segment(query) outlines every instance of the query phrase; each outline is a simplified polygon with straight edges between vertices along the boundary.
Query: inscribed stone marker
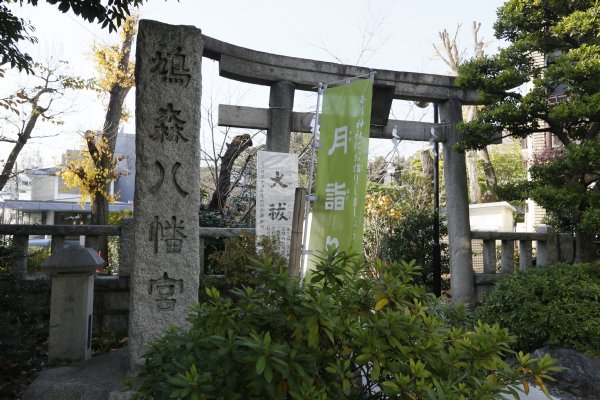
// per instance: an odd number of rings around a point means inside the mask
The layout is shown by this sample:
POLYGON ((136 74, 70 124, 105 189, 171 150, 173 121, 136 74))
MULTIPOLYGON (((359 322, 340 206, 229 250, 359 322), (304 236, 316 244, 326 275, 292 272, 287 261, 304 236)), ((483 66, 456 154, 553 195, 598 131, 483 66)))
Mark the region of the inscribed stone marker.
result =
POLYGON ((139 25, 136 59, 136 148, 135 217, 135 254, 132 275, 129 338, 130 364, 132 368, 141 361, 150 341, 161 335, 172 325, 183 326, 191 306, 197 302, 199 282, 199 230, 198 211, 200 202, 199 173, 199 149, 202 41, 201 30, 188 26, 174 26, 143 19, 139 25))

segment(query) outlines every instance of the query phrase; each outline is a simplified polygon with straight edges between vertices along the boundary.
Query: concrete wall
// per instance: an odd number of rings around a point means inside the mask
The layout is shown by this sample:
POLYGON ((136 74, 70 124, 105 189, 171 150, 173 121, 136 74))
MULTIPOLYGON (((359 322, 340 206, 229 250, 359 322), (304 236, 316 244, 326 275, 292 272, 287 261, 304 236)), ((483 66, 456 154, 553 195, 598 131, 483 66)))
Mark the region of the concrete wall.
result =
POLYGON ((133 201, 134 193, 135 171, 135 164, 136 160, 135 153, 135 135, 126 133, 120 131, 117 137, 115 152, 117 156, 123 156, 123 159, 118 163, 117 168, 123 175, 118 178, 114 185, 114 192, 121 192, 118 201, 127 203, 128 202, 133 201))
POLYGON ((50 200, 54 199, 55 191, 55 184, 57 177, 50 175, 34 175, 32 180, 31 197, 32 200, 50 200))
POLYGON ((55 200, 67 200, 75 202, 79 201, 81 198, 78 187, 76 187, 69 189, 61 178, 55 175, 55 178, 57 186, 57 190, 55 194, 55 200))
POLYGON ((496 202, 492 203, 473 204, 469 205, 470 224, 471 230, 480 230, 506 232, 510 232, 514 231, 514 217, 513 213, 517 210, 507 202, 496 202))

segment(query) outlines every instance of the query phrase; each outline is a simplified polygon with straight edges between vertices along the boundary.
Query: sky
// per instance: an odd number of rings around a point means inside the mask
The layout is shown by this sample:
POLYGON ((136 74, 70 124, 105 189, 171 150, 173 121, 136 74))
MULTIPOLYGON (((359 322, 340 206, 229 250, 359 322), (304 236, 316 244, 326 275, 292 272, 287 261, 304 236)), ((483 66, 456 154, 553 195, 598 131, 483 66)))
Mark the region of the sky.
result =
MULTIPOLYGON (((360 65, 380 69, 441 74, 447 74, 449 69, 434 53, 433 44, 439 42, 439 32, 446 28, 453 36, 459 26, 459 48, 468 50, 465 54, 468 58, 472 47, 471 26, 474 20, 482 23, 479 37, 488 43, 486 51, 491 54, 501 45, 493 36, 493 23, 496 18, 496 9, 504 2, 499 0, 433 0, 425 1, 403 0, 312 0, 295 1, 281 0, 179 0, 149 0, 141 9, 141 18, 157 20, 166 23, 192 25, 201 29, 203 33, 216 39, 256 50, 291 56, 360 65)), ((10 5, 17 16, 30 20, 36 29, 34 34, 39 40, 38 44, 25 47, 36 60, 69 60, 69 72, 93 78, 96 73, 91 50, 93 44, 113 44, 118 42, 118 36, 69 13, 65 14, 41 1, 39 7, 10 5)), ((39 150, 46 166, 57 163, 65 149, 79 147, 81 131, 101 128, 107 99, 91 93, 78 93, 55 106, 69 110, 63 117, 65 124, 58 127, 40 124, 38 133, 57 135, 46 139, 37 139, 28 144, 30 153, 39 150)), ((203 63, 203 106, 216 109, 219 102, 258 107, 268 107, 268 88, 235 82, 219 77, 217 62, 204 58, 203 63)), ((411 103, 394 101, 392 118, 399 119, 431 121, 431 111, 416 108, 411 103)), ((296 91, 294 111, 315 111, 316 93, 296 91)), ((11 72, 0 83, 0 95, 4 95, 27 83, 28 77, 11 72)), ((394 149, 389 141, 371 139, 371 156, 387 154, 394 149)), ((404 156, 429 145, 423 143, 401 142, 397 149, 404 156)), ((208 148, 209 131, 204 121, 200 141, 208 148)), ((0 121, 0 133, 10 133, 11 126, 0 121)), ((125 124, 125 132, 134 132, 134 118, 125 124)), ((128 108, 134 109, 134 91, 127 98, 128 108)), ((4 159, 8 147, 1 143, 0 152, 4 159)))

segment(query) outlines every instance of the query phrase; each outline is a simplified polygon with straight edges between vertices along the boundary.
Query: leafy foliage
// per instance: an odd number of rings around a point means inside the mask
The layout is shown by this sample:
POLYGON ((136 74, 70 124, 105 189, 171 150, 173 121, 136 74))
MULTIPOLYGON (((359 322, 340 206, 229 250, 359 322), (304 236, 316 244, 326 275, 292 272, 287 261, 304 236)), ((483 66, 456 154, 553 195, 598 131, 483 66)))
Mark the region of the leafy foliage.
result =
POLYGON ((67 112, 52 104, 57 100, 73 90, 91 89, 95 87, 95 81, 64 73, 64 67, 69 63, 60 60, 56 65, 47 65, 35 63, 30 66, 32 75, 31 84, 19 89, 14 93, 0 100, 0 117, 6 120, 8 128, 0 136, 0 142, 10 143, 12 147, 0 174, 0 189, 2 189, 15 172, 14 168, 18 157, 24 147, 30 139, 43 136, 34 134, 44 130, 37 128, 39 121, 52 123, 56 125, 62 125, 61 114, 67 112))
MULTIPOLYGON (((137 30, 138 15, 126 17, 120 33, 121 39, 119 45, 105 45, 101 46, 95 45, 93 49, 97 64, 99 75, 98 85, 99 91, 108 94, 108 103, 102 130, 96 133, 93 141, 86 135, 87 150, 99 174, 116 171, 116 165, 120 159, 115 158, 115 152, 120 122, 127 119, 128 115, 124 107, 124 101, 130 90, 134 86, 133 64, 130 60, 131 51, 137 30), (102 151, 97 150, 95 143, 102 143, 102 151)), ((108 223, 109 206, 110 198, 105 195, 109 189, 108 185, 112 181, 108 175, 103 189, 96 188, 90 195, 92 199, 91 209, 92 223, 101 225, 108 223)), ((98 245, 100 251, 106 254, 109 250, 105 237, 100 237, 98 245)))
MULTIPOLYGON (((383 185, 370 182, 367 187, 367 193, 365 207, 364 249, 366 258, 370 260, 381 258, 392 261, 402 260, 407 261, 415 260, 417 264, 423 266, 421 278, 424 285, 431 285, 433 281, 433 252, 434 238, 433 223, 434 219, 433 196, 429 179, 426 175, 420 172, 421 166, 417 163, 417 167, 405 168, 400 179, 403 185, 383 185)), ((449 273, 448 245, 441 242, 441 249, 442 273, 449 273)), ((448 234, 444 216, 440 216, 440 231, 442 237, 448 234)))
POLYGON ((545 152, 534 159, 534 163, 530 168, 531 181, 516 181, 499 188, 499 193, 505 198, 510 200, 531 197, 549 213, 550 219, 558 229, 569 231, 576 230, 586 231, 594 233, 600 231, 600 186, 593 184, 600 175, 600 140, 589 140, 578 144, 572 144, 559 151, 555 150, 545 152))
POLYGON ((433 314, 434 298, 413 282, 420 269, 412 263, 374 263, 380 279, 376 281, 365 275, 365 267, 348 254, 326 254, 308 282, 301 289, 296 281, 290 281, 285 267, 266 257, 253 265, 254 285, 240 287, 223 296, 215 289, 206 289, 209 300, 199 305, 189 319, 190 329, 173 329, 152 345, 140 370, 143 381, 137 398, 236 399, 325 399, 334 398, 357 399, 414 398, 493 399, 501 392, 513 393, 519 379, 529 374, 538 383, 556 368, 550 358, 535 360, 528 355, 518 354, 515 368, 507 363, 513 336, 497 325, 478 324, 471 331, 446 325, 441 313, 433 314))
MULTIPOLYGON (((519 182, 526 179, 527 176, 526 163, 523 157, 520 144, 517 140, 511 139, 499 145, 488 146, 488 150, 490 158, 497 176, 497 184, 503 186, 516 182, 519 182)), ((481 188, 485 190, 486 180, 482 170, 483 168, 480 164, 478 180, 479 180, 481 188)), ((482 164, 481 160, 478 161, 482 164)))
POLYGON ((235 236, 227 238, 223 241, 223 248, 210 253, 207 258, 208 262, 205 269, 205 274, 224 275, 224 279, 219 286, 214 282, 206 281, 201 284, 201 289, 200 296, 204 296, 204 287, 217 287, 217 289, 227 291, 235 287, 239 287, 243 284, 249 284, 253 275, 253 270, 242 267, 251 263, 251 259, 260 256, 266 256, 274 260, 278 263, 283 263, 286 261, 277 253, 277 241, 267 237, 261 237, 258 244, 254 234, 242 234, 239 236, 235 236))
POLYGON ((365 209, 364 250, 366 258, 370 260, 381 258, 384 247, 384 241, 398 221, 402 216, 402 207, 400 203, 400 190, 395 186, 388 186, 371 183, 368 183, 365 201, 365 209))
POLYGON ((9 63, 11 68, 17 68, 20 70, 29 70, 31 64, 33 60, 29 54, 20 52, 16 42, 23 41, 32 43, 36 43, 37 39, 29 34, 35 29, 29 22, 14 15, 5 4, 0 4, 0 29, 3 33, 0 36, 0 66, 9 63))
POLYGON ((11 273, 13 262, 21 258, 26 257, 27 259, 27 267, 28 273, 33 273, 40 272, 42 263, 50 254, 50 248, 33 246, 28 248, 27 252, 23 252, 23 250, 13 245, 13 239, 10 237, 2 237, 0 240, 0 273, 11 273))
POLYGON ((463 148, 478 148, 488 143, 490 128, 499 128, 511 136, 522 138, 537 132, 549 132, 566 147, 565 153, 549 162, 531 169, 533 183, 529 185, 512 185, 512 194, 522 191, 520 197, 528 196, 553 213, 551 218, 573 229, 598 229, 596 190, 600 175, 597 164, 593 158, 598 149, 600 118, 600 25, 597 18, 600 7, 599 2, 583 1, 567 1, 511 0, 498 9, 498 19, 495 25, 496 38, 507 40, 508 45, 496 55, 470 61, 461 66, 457 83, 464 87, 479 89, 485 106, 474 121, 462 124, 459 128, 464 134, 463 148), (523 85, 529 82, 530 90, 525 91, 523 85))
MULTIPOLYGON (((401 260, 408 261, 415 260, 417 264, 423 266, 421 277, 423 285, 433 285, 433 256, 434 234, 433 226, 434 218, 434 214, 433 205, 423 207, 405 207, 401 218, 384 241, 382 257, 386 259, 396 261, 401 260)), ((449 265, 448 244, 441 241, 441 274, 449 274, 449 265)), ((444 237, 448 235, 445 215, 440 217, 440 236, 444 237)))
MULTIPOLYGON (((7 63, 12 67, 24 71, 31 72, 32 59, 30 55, 22 52, 18 45, 21 40, 36 44, 37 40, 32 34, 35 28, 27 21, 14 15, 12 11, 5 4, 0 4, 0 66, 7 63)), ((130 7, 137 7, 143 4, 145 0, 111 0, 105 3, 97 0, 46 0, 48 4, 57 5, 59 11, 64 13, 71 12, 76 15, 91 23, 97 22, 104 28, 108 27, 109 31, 115 31, 126 19, 130 12, 130 7)), ((22 7, 23 3, 34 6, 38 6, 39 0, 16 0, 22 7)))
POLYGON ((595 185, 589 186, 600 177, 600 140, 589 140, 577 145, 573 144, 566 147, 565 151, 556 156, 552 161, 535 165, 530 168, 532 179, 529 194, 541 205, 552 212, 560 221, 575 228, 596 231, 600 230, 600 224, 595 223, 595 217, 600 211, 600 193, 595 185))
MULTIPOLYGON (((126 71, 121 68, 124 56, 121 46, 117 44, 109 45, 99 45, 95 44, 93 48, 93 53, 97 64, 98 74, 98 85, 101 90, 105 92, 110 92, 115 84, 125 88, 130 88, 134 86, 134 76, 135 64, 129 60, 126 66, 126 71)), ((137 30, 138 16, 131 16, 125 20, 120 33, 121 43, 126 42, 129 36, 135 37, 137 30)), ((125 55, 129 58, 129 52, 125 55)))
POLYGON ((475 312, 475 317, 490 323, 498 323, 515 333, 517 340, 517 347, 530 351, 543 346, 564 346, 585 352, 596 357, 600 356, 600 269, 600 263, 574 265, 560 264, 533 268, 527 271, 504 275, 492 291, 484 300, 482 304, 475 312))
POLYGON ((51 283, 50 279, 29 279, 25 280, 16 275, 0 273, 0 352, 2 356, 2 362, 0 366, 0 380, 2 384, 2 398, 21 398, 21 394, 31 383, 43 368, 47 367, 48 334, 49 326, 51 283))
POLYGON ((78 187, 81 195, 80 204, 83 206, 88 199, 93 203, 96 199, 96 194, 100 194, 110 202, 114 202, 118 197, 118 193, 112 194, 108 191, 110 182, 117 179, 120 175, 117 169, 117 164, 122 158, 113 158, 108 142, 107 138, 97 132, 87 131, 84 137, 85 144, 81 151, 68 153, 66 159, 65 163, 61 165, 61 170, 60 175, 66 186, 70 189, 78 187), (111 160, 106 168, 102 164, 102 160, 111 160))
MULTIPOLYGON (((108 257, 102 271, 110 275, 115 275, 119 273, 120 259, 120 238, 117 236, 112 236, 108 238, 108 257)), ((118 211, 111 211, 109 214, 109 225, 120 225, 123 218, 129 218, 133 217, 133 212, 128 210, 122 210, 118 211)))

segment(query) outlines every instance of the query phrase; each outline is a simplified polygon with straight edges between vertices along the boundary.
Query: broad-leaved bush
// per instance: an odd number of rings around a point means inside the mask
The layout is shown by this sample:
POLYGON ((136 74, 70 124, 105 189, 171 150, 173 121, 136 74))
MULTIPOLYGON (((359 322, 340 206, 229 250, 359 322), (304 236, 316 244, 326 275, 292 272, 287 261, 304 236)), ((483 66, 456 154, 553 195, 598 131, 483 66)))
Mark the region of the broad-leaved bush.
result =
POLYGON ((558 264, 534 267, 528 270, 505 275, 497 282, 493 291, 484 299, 482 304, 475 312, 475 317, 490 323, 498 323, 506 327, 516 335, 518 348, 529 351, 545 346, 553 346, 568 347, 585 352, 592 356, 600 357, 600 262, 591 264, 558 264))
POLYGON ((549 356, 538 360, 523 354, 514 354, 509 347, 514 339, 507 330, 496 325, 478 324, 471 330, 452 324, 437 307, 437 300, 414 281, 420 270, 414 263, 374 263, 378 278, 374 279, 364 272, 371 270, 353 257, 343 253, 327 253, 311 275, 311 280, 302 284, 289 278, 284 265, 265 258, 253 263, 253 284, 233 289, 225 295, 214 289, 207 289, 209 300, 198 305, 190 316, 188 329, 174 328, 151 346, 140 369, 141 386, 137 398, 235 399, 497 399, 500 393, 514 393, 517 384, 526 374, 538 383, 556 368, 549 356))

